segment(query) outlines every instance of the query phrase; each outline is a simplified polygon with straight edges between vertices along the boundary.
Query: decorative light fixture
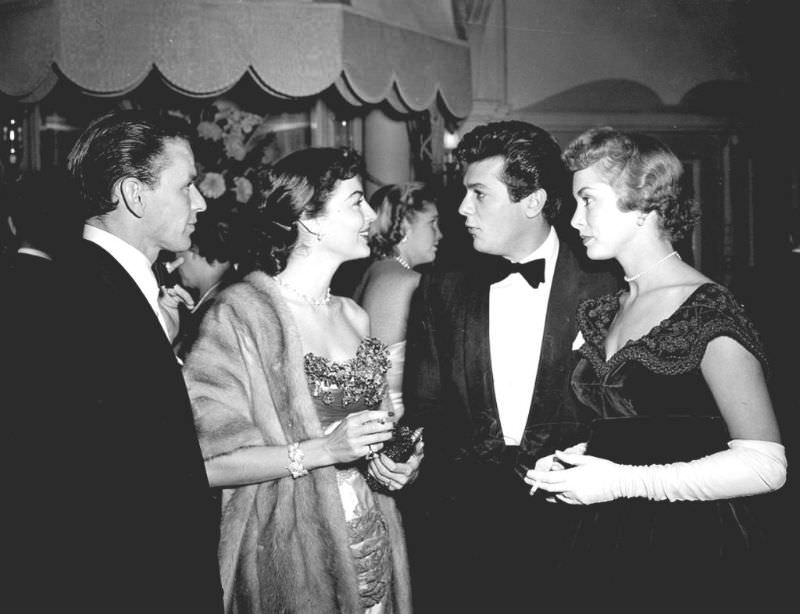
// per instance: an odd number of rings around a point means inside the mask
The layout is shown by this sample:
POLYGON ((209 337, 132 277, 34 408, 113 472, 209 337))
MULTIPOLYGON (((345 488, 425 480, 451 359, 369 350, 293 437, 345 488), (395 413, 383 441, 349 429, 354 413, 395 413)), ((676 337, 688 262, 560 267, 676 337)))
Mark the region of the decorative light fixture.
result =
POLYGON ((449 153, 457 147, 460 141, 460 136, 456 133, 445 130, 443 136, 443 143, 445 150, 449 153))
POLYGON ((3 165, 15 166, 21 161, 22 138, 20 121, 19 123, 14 117, 10 117, 2 127, 2 151, 3 165))

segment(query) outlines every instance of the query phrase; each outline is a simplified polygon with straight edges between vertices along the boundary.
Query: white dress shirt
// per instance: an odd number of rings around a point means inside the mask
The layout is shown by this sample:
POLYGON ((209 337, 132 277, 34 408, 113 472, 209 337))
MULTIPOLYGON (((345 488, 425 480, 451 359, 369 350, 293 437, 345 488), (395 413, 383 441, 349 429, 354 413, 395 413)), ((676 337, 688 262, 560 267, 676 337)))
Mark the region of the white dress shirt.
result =
POLYGON ((520 273, 513 273, 490 287, 489 304, 489 333, 492 373, 500 421, 506 445, 519 445, 522 439, 529 412, 538 369, 548 303, 559 246, 559 241, 553 228, 540 247, 519 262, 525 263, 538 258, 545 258, 545 280, 534 290, 520 273))
POLYGON ((152 270, 150 261, 143 253, 122 239, 104 230, 87 224, 83 230, 83 237, 99 246, 110 254, 125 270, 131 277, 147 300, 154 312, 161 326, 168 338, 167 327, 160 310, 158 302, 159 292, 158 283, 152 270))

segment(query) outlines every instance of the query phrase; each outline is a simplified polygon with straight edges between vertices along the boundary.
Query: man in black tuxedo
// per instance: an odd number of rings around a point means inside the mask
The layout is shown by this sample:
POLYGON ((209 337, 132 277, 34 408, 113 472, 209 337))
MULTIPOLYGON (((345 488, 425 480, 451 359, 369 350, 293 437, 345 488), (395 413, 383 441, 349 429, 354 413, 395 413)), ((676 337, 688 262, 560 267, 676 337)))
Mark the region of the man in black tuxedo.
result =
POLYGON ((222 597, 216 553, 217 537, 212 500, 181 369, 173 353, 158 306, 158 286, 151 268, 160 250, 179 251, 188 248, 197 215, 206 205, 193 183, 196 172, 186 124, 173 118, 157 118, 137 111, 110 113, 92 122, 77 141, 68 158, 68 168, 76 182, 86 221, 80 243, 56 261, 61 285, 52 292, 50 340, 30 330, 28 337, 39 355, 38 376, 41 392, 15 390, 19 405, 39 418, 40 429, 24 434, 27 455, 20 459, 12 490, 20 503, 34 513, 15 513, 15 526, 21 537, 13 544, 24 564, 16 566, 13 576, 28 592, 26 612, 65 610, 85 612, 222 613, 222 597))
POLYGON ((555 230, 562 195, 569 194, 569 175, 561 161, 559 144, 545 131, 525 122, 509 121, 479 126, 464 136, 455 153, 464 170, 465 196, 459 208, 478 254, 460 270, 435 270, 425 273, 413 298, 408 327, 404 387, 407 421, 424 428, 426 457, 418 481, 401 497, 408 540, 416 612, 490 612, 533 611, 553 589, 559 557, 581 509, 547 503, 541 495, 530 496, 521 478, 537 458, 584 440, 589 416, 582 413, 569 387, 577 338, 576 306, 582 299, 616 290, 617 282, 609 272, 591 271, 581 249, 573 251, 572 237, 555 230))

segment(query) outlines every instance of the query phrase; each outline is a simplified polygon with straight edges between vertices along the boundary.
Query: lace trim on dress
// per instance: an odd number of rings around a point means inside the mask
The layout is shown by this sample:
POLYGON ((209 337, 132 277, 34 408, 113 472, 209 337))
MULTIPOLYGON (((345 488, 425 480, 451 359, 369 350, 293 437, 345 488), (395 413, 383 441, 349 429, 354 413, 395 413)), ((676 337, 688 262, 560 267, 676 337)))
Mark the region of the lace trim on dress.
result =
POLYGON ((385 376, 390 364, 387 347, 377 338, 369 337, 362 340, 354 357, 346 361, 338 362, 310 353, 306 354, 304 358, 305 373, 311 385, 311 394, 327 405, 334 403, 336 398, 336 390, 341 391, 343 405, 346 406, 363 399, 367 407, 379 403, 383 398, 387 386, 385 376))
POLYGON ((618 310, 622 292, 585 300, 579 306, 577 312, 578 325, 586 342, 578 351, 589 360, 598 374, 606 373, 621 361, 636 361, 654 373, 662 375, 684 374, 699 368, 708 342, 719 336, 730 336, 756 357, 767 373, 767 362, 758 333, 739 302, 728 289, 713 283, 707 283, 698 287, 675 312, 638 339, 630 340, 606 361, 605 356, 605 341, 610 326, 618 310))

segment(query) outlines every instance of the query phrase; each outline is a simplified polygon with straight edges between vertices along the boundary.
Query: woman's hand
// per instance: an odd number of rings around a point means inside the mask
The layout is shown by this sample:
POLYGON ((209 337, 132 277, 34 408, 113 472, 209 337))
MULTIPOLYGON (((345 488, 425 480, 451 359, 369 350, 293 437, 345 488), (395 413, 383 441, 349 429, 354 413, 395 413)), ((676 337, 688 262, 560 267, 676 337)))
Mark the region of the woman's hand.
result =
POLYGON ((391 439, 394 424, 390 419, 389 412, 384 410, 367 411, 351 413, 326 432, 325 446, 334 464, 352 462, 369 454, 378 452, 383 446, 383 442, 391 439))
POLYGON ((555 494, 555 496, 546 500, 551 502, 560 501, 571 504, 581 504, 585 505, 610 501, 620 497, 620 483, 624 478, 624 466, 604 459, 579 453, 556 451, 554 455, 544 457, 537 462, 535 468, 527 472, 524 481, 532 486, 531 495, 537 488, 555 494))
POLYGON ((383 484, 391 491, 398 490, 411 483, 417 478, 421 462, 424 457, 424 443, 422 439, 422 427, 415 431, 413 436, 416 440, 414 451, 406 462, 396 462, 385 455, 380 454, 371 459, 368 465, 368 472, 374 479, 383 484))
MULTIPOLYGON (((535 463, 534 470, 541 471, 547 471, 560 470, 566 467, 555 458, 555 453, 541 458, 535 463)), ((572 454, 585 454, 587 446, 586 441, 567 448, 562 452, 572 454)), ((536 487, 534 487, 530 494, 535 492, 536 487)))

